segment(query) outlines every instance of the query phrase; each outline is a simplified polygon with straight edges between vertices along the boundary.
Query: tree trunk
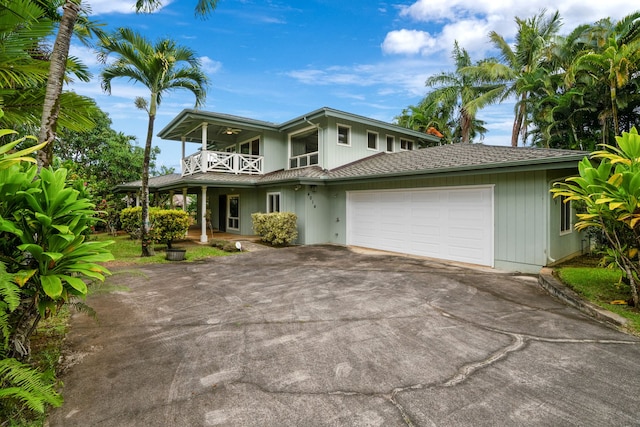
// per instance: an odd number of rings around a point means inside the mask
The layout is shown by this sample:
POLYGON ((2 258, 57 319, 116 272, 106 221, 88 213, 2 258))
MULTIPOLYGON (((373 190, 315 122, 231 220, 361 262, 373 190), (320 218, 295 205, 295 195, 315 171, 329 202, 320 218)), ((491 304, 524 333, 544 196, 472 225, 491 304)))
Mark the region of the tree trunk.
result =
POLYGON ((612 114, 613 126, 614 136, 619 136, 620 134, 619 129, 619 125, 617 107, 617 92, 615 83, 612 82, 610 85, 610 92, 611 102, 612 114))
POLYGON ((463 108, 461 112, 461 135, 462 143, 470 143, 470 136, 472 124, 472 119, 469 115, 466 109, 463 108))
POLYGON ((519 137, 522 132, 523 123, 525 112, 525 108, 524 103, 526 100, 526 96, 524 93, 521 98, 520 103, 517 108, 516 115, 513 126, 512 133, 512 137, 511 144, 514 148, 518 146, 518 141, 519 137))
POLYGON ((47 83, 41 122, 41 126, 38 139, 39 143, 48 142, 46 146, 38 152, 38 164, 40 168, 49 166, 52 162, 53 154, 53 141, 55 137, 56 127, 59 111, 59 102, 63 84, 71 39, 80 8, 80 5, 72 0, 67 0, 63 7, 63 12, 50 60, 49 76, 47 83))
POLYGON ((141 234, 142 256, 146 257, 155 255, 153 246, 153 242, 149 234, 150 228, 149 205, 149 173, 150 157, 156 109, 156 94, 152 92, 149 113, 149 118, 147 135, 144 152, 142 178, 141 199, 142 197, 142 209, 141 213, 142 221, 141 234))

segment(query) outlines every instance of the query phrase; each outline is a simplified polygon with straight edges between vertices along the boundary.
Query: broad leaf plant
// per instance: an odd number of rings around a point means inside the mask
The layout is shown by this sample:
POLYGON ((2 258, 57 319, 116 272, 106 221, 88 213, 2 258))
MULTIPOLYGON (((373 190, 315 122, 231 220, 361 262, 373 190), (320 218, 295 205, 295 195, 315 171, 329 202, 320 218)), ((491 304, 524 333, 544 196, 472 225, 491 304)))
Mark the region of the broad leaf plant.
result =
POLYGON ((607 254, 613 265, 619 268, 623 273, 625 282, 629 284, 633 305, 639 307, 640 267, 639 251, 640 247, 640 136, 635 127, 616 138, 617 146, 602 144, 602 149, 591 154, 590 159, 586 157, 578 164, 579 176, 569 178, 555 186, 551 191, 555 197, 565 196, 565 202, 573 200, 584 206, 584 212, 577 214, 579 221, 574 225, 578 231, 593 227, 601 231, 605 237, 609 247, 607 254))

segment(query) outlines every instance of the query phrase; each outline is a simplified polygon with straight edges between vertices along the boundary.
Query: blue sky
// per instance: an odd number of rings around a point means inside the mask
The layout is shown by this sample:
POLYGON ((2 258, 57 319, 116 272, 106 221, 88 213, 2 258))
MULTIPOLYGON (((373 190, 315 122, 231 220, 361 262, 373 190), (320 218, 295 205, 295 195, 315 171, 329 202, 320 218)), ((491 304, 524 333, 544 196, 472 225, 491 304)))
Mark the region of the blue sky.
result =
MULTIPOLYGON (((418 102, 427 93, 423 83, 431 74, 453 69, 449 55, 455 39, 468 50, 474 61, 492 53, 486 36, 492 29, 509 39, 515 32, 514 17, 528 18, 543 9, 551 11, 559 8, 567 32, 579 24, 592 22, 608 16, 617 19, 634 11, 628 0, 565 0, 560 4, 544 0, 514 1, 504 0, 402 0, 389 2, 372 0, 307 0, 303 1, 257 0, 219 0, 217 9, 205 20, 194 17, 195 0, 163 1, 164 7, 152 14, 133 14, 133 0, 90 0, 82 3, 90 6, 93 19, 104 22, 108 28, 130 27, 152 40, 169 37, 196 50, 211 81, 204 110, 237 115, 273 122, 282 122, 324 106, 390 122, 407 106, 418 102)), ((114 129, 136 137, 141 146, 146 138, 147 115, 144 111, 136 110, 133 101, 136 96, 149 97, 146 89, 122 79, 113 82, 110 97, 101 91, 99 81, 100 66, 93 50, 73 42, 70 53, 84 61, 95 75, 90 83, 73 83, 70 89, 93 98, 112 117, 114 129)), ((484 110, 480 115, 489 130, 483 143, 494 145, 509 145, 513 115, 512 104, 505 104, 484 110)), ((194 108, 194 97, 189 91, 179 91, 165 98, 159 109, 155 130, 155 134, 184 108, 194 108)), ((163 141, 156 137, 153 144, 162 148, 158 164, 180 170, 180 143, 163 141)))

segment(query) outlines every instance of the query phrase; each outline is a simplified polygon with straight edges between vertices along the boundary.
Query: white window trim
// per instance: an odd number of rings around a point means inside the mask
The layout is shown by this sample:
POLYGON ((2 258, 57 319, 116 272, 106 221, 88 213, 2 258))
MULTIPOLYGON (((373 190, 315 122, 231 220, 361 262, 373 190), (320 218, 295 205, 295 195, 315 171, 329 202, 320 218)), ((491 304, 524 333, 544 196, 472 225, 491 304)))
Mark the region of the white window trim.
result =
POLYGON ((307 155, 310 154, 317 153, 318 157, 318 166, 320 163, 320 143, 321 145, 320 139, 321 135, 320 130, 317 126, 309 126, 294 132, 292 132, 287 135, 288 139, 288 152, 287 169, 289 170, 294 169, 298 169, 303 167, 312 166, 308 164, 307 166, 301 166, 294 168, 291 167, 291 160, 293 156, 292 153, 292 145, 291 141, 292 137, 309 131, 315 129, 318 133, 318 151, 310 153, 306 153, 307 155))
POLYGON ((235 231, 239 231, 240 229, 240 200, 239 202, 240 195, 238 194, 231 194, 227 195, 227 205, 226 222, 227 220, 226 228, 229 230, 235 231), (229 219, 231 218, 230 211, 231 206, 230 201, 231 198, 237 198, 238 200, 238 215, 237 219, 238 223, 238 227, 234 228, 229 226, 229 219))
POLYGON ((268 192, 266 196, 267 200, 266 201, 266 212, 269 213, 278 212, 282 212, 282 199, 281 192, 268 192), (278 211, 274 211, 270 201, 272 196, 277 196, 278 200, 279 209, 278 211))
POLYGON ((380 146, 379 139, 379 134, 380 133, 368 130, 367 129, 366 135, 367 133, 367 149, 373 151, 379 151, 379 144, 380 146), (375 135, 375 147, 373 148, 369 147, 369 136, 370 134, 375 135))
POLYGON ((559 203, 560 201, 560 223, 559 227, 561 236, 571 234, 573 231, 573 212, 572 201, 564 202, 565 196, 560 196, 559 203), (562 229, 565 215, 567 208, 569 211, 569 221, 568 228, 564 230, 562 229))
MULTIPOLYGON (((400 151, 410 151, 414 149, 414 142, 415 141, 404 138, 400 138, 400 151), (402 142, 405 141, 411 144, 411 149, 407 148, 402 148, 402 142)), ((407 145, 409 145, 408 143, 407 145)))
MULTIPOLYGON (((257 140, 258 146, 258 152, 260 152, 260 140, 261 140, 259 136, 251 138, 250 138, 239 143, 238 148, 239 146, 239 153, 242 153, 242 147, 245 145, 249 145, 249 148, 251 148, 251 144, 252 142, 257 140)), ((251 155, 251 153, 248 154, 251 155)))
POLYGON ((394 135, 386 135, 385 140, 385 152, 393 152, 395 151, 395 141, 396 139, 394 135), (388 150, 388 139, 391 138, 392 140, 392 147, 391 151, 388 150))
POLYGON ((352 145, 352 137, 351 126, 343 124, 337 123, 336 126, 336 142, 338 146, 349 147, 352 145), (339 130, 340 126, 347 129, 347 136, 348 142, 349 143, 345 144, 339 142, 339 130))

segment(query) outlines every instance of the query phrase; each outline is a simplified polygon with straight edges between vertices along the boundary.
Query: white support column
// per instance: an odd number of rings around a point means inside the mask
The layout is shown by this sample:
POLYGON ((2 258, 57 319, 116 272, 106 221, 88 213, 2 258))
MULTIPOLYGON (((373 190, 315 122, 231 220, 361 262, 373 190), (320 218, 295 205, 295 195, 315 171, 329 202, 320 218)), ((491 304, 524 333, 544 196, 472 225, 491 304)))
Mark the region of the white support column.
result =
POLYGON ((186 187, 182 189, 183 205, 183 211, 187 211, 187 189, 186 187))
POLYGON ((200 158, 201 158, 201 171, 203 172, 207 172, 208 160, 207 156, 205 154, 207 150, 207 137, 208 137, 207 133, 208 123, 204 122, 202 124, 202 146, 201 150, 202 154, 200 158))
POLYGON ((200 241, 203 243, 208 243, 207 230, 206 228, 207 224, 206 212, 207 204, 207 187, 202 185, 201 198, 201 237, 200 241))
POLYGON ((140 193, 136 193, 136 197, 135 195, 136 200, 136 204, 135 206, 137 207, 141 206, 140 197, 140 193))
POLYGON ((170 208, 170 209, 174 209, 175 208, 174 201, 174 197, 175 193, 174 190, 172 190, 169 192, 170 202, 169 200, 170 208))
POLYGON ((186 156, 186 137, 184 136, 181 137, 182 151, 182 158, 183 160, 186 156))

